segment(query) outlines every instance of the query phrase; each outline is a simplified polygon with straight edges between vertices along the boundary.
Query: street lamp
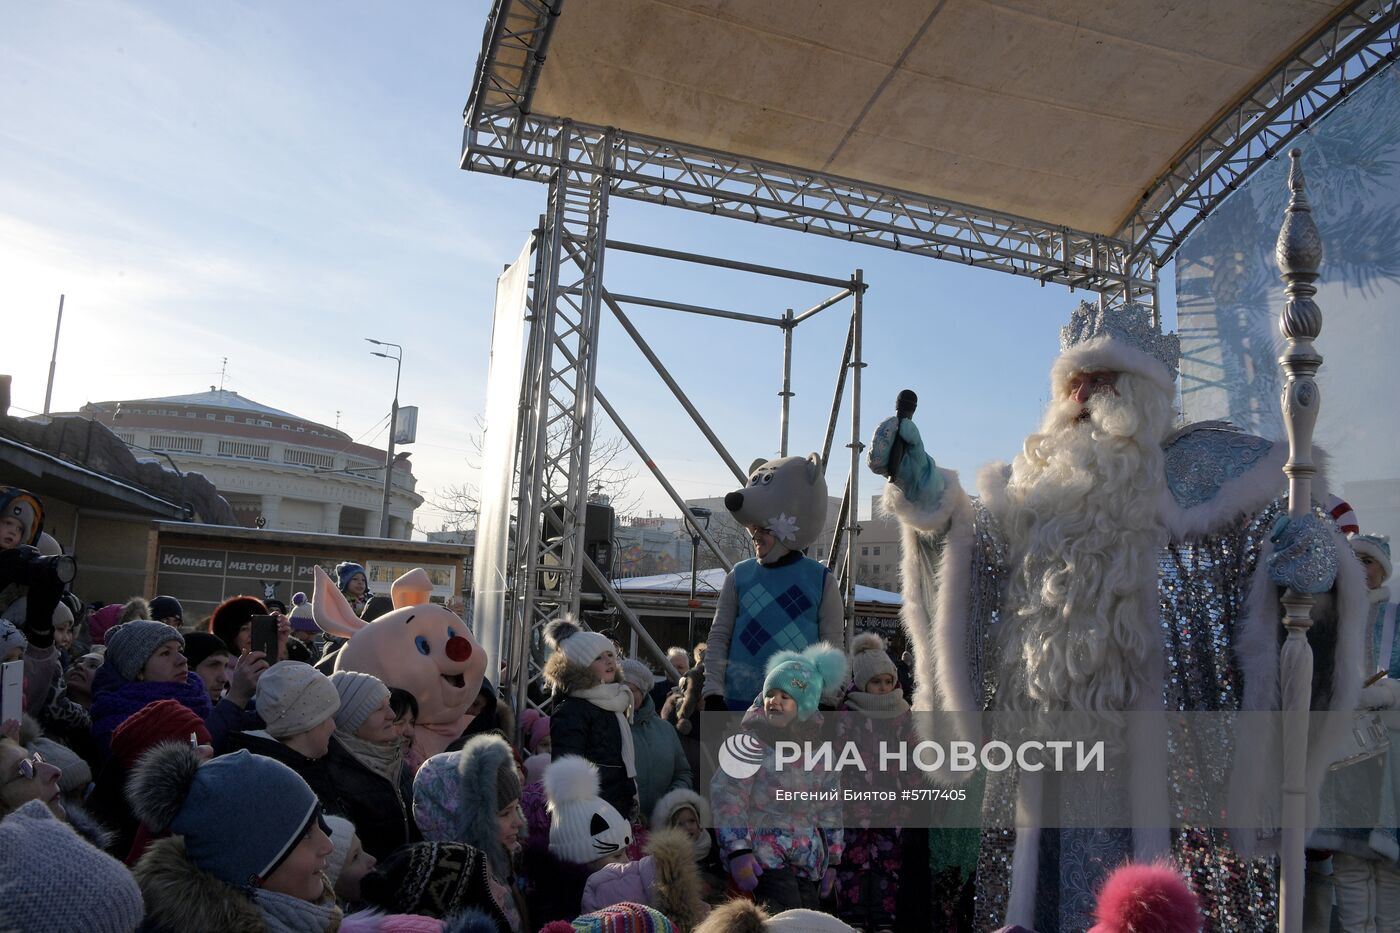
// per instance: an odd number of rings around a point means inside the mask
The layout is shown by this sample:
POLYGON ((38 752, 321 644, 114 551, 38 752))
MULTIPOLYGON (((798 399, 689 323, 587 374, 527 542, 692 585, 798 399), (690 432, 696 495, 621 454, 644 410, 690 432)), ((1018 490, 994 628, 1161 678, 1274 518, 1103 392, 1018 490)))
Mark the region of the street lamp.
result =
POLYGON ((396 375, 394 395, 392 404, 388 444, 385 463, 385 471, 381 509, 380 537, 388 539, 390 523, 389 508, 394 460, 396 423, 399 406, 398 395, 401 374, 402 348, 399 344, 380 341, 370 338, 364 338, 369 342, 379 347, 393 348, 398 351, 396 355, 379 351, 371 351, 371 355, 396 361, 396 375))
POLYGON ((696 619, 694 610, 697 598, 698 546, 701 540, 696 522, 703 522, 703 527, 707 532, 712 514, 710 509, 703 507, 690 507, 688 511, 692 517, 690 524, 692 549, 691 560, 691 574, 689 604, 689 648, 693 649, 696 642, 696 619))

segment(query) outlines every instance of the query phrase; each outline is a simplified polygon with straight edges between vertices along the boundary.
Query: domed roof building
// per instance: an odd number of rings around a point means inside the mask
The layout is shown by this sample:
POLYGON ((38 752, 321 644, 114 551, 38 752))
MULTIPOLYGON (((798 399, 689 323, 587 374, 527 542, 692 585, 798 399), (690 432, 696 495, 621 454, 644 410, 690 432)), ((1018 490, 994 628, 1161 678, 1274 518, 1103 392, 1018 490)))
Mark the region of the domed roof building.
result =
MULTIPOLYGON (((211 387, 207 392, 158 398, 96 402, 84 405, 79 414, 107 426, 140 457, 172 462, 179 470, 202 473, 228 502, 240 524, 271 529, 375 537, 379 536, 385 451, 355 442, 345 432, 259 403, 232 391, 211 387)), ((405 455, 400 455, 394 463, 389 512, 389 538, 410 539, 414 512, 423 501, 405 455)))

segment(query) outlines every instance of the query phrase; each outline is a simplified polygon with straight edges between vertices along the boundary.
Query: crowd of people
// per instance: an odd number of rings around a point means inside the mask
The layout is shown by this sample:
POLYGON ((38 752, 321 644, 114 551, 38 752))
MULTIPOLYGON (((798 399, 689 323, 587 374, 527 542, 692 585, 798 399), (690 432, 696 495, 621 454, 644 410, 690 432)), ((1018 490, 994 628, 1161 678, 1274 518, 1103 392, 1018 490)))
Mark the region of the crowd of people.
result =
MULTIPOLYGON (((724 505, 751 532, 755 554, 727 575, 706 643, 669 649, 667 677, 582 622, 559 618, 544 630, 543 694, 492 676, 467 624, 427 598, 432 584, 416 569, 375 595, 362 565, 345 560, 287 607, 236 594, 196 621, 168 594, 88 605, 40 572, 57 545, 42 534, 42 502, 20 489, 0 491, 0 565, 32 568, 0 592, 0 660, 23 662, 23 713, 0 728, 0 929, 190 930, 757 931, 1172 931, 1273 929, 1278 907, 1277 834, 1268 832, 1267 730, 1237 733, 1226 747, 1174 749, 1129 726, 1130 715, 1166 711, 1222 713, 1277 710, 1280 597, 1286 590, 1318 597, 1309 638, 1317 655, 1312 708, 1334 725, 1400 705, 1389 543, 1325 513, 1290 518, 1280 488, 1284 447, 1217 423, 1173 428, 1171 401, 1179 345, 1140 309, 1082 306, 1066 327, 1045 422, 1015 461, 979 475, 977 499, 931 457, 908 417, 882 422, 869 448, 869 467, 889 479, 883 506, 903 525, 903 623, 912 654, 900 664, 873 632, 847 639, 841 593, 829 568, 803 553, 820 534, 828 494, 818 455, 758 461, 724 505), (912 710, 1076 715, 1113 739, 1104 767, 1066 774, 1019 766, 977 776, 979 826, 939 831, 863 806, 778 806, 780 799, 821 799, 827 772, 778 766, 778 746, 834 727, 858 747, 878 735, 918 737, 912 710), (1205 772, 1225 773, 1240 834, 1161 822, 1190 808, 1205 772), (736 719, 751 768, 708 768, 712 722, 702 711, 736 719), (1089 808, 1123 822, 1059 825, 1054 817, 1089 808), (276 638, 254 644, 254 621, 271 617, 276 638)), ((1307 793, 1316 799, 1368 804, 1348 821, 1326 807, 1309 840, 1308 929, 1374 930, 1400 925, 1400 796, 1384 742, 1342 761, 1343 728, 1317 731, 1309 750, 1307 793)))
MULTIPOLYGON (((563 620, 547 629, 547 714, 530 703, 517 723, 504 693, 484 680, 466 730, 442 752, 415 763, 411 754, 420 704, 414 693, 373 675, 328 665, 344 644, 320 631, 311 600, 298 593, 288 608, 248 595, 229 596, 207 618, 187 620, 180 600, 165 595, 92 605, 67 592, 55 603, 50 626, 35 625, 25 586, 11 585, 1 594, 0 659, 24 664, 24 715, 3 723, 0 751, 0 837, 0 927, 24 930, 457 930, 532 933, 536 931, 884 931, 896 929, 902 831, 870 827, 751 825, 777 775, 768 767, 758 781, 739 782, 718 771, 711 788, 699 787, 698 723, 706 680, 707 644, 668 650, 676 685, 602 634, 563 620), (277 620, 275 657, 253 647, 252 626, 257 615, 277 620)), ((867 633, 846 653, 826 642, 770 655, 743 724, 771 750, 775 737, 813 728, 832 708, 908 720, 909 705, 883 638, 867 633)), ((47 549, 37 497, 6 489, 0 544, 47 549)), ((334 572, 340 593, 366 617, 392 610, 370 592, 363 566, 345 561, 334 572)))

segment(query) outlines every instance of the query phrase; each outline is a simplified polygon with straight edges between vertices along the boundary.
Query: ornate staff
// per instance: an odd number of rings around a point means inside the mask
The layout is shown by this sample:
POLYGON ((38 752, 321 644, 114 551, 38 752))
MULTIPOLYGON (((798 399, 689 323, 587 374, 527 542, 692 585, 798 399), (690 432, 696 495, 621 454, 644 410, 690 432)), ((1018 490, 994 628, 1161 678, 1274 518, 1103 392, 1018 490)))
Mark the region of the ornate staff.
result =
MULTIPOLYGON (((1320 393, 1314 378, 1323 360, 1312 344, 1321 331, 1322 314, 1314 299, 1323 246, 1305 192, 1300 150, 1290 150, 1288 182, 1290 198, 1276 246, 1276 261, 1286 286, 1286 303, 1280 318, 1280 329, 1288 344, 1279 360, 1287 379, 1282 395, 1282 409, 1289 442, 1289 459, 1283 468, 1289 482, 1289 518, 1296 523, 1311 513, 1311 481, 1317 470, 1312 459, 1312 438, 1320 407, 1320 393)), ((1283 717, 1283 766, 1280 910, 1278 928, 1283 933, 1298 933, 1302 930, 1306 801, 1306 764, 1313 657, 1307 638, 1313 597, 1290 586, 1281 598, 1287 635, 1281 650, 1280 676, 1283 717)))

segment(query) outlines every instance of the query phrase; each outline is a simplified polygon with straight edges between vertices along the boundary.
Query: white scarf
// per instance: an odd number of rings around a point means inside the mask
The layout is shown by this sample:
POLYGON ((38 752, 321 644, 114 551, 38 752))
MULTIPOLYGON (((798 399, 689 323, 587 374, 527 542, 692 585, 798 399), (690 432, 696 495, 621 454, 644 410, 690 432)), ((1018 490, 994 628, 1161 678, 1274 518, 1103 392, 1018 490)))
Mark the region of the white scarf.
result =
POLYGON ((636 774, 635 752, 631 730, 632 696, 630 688, 623 683, 602 684, 576 691, 570 695, 586 700, 599 708, 615 713, 618 720, 622 746, 622 755, 628 778, 635 778, 636 774))

